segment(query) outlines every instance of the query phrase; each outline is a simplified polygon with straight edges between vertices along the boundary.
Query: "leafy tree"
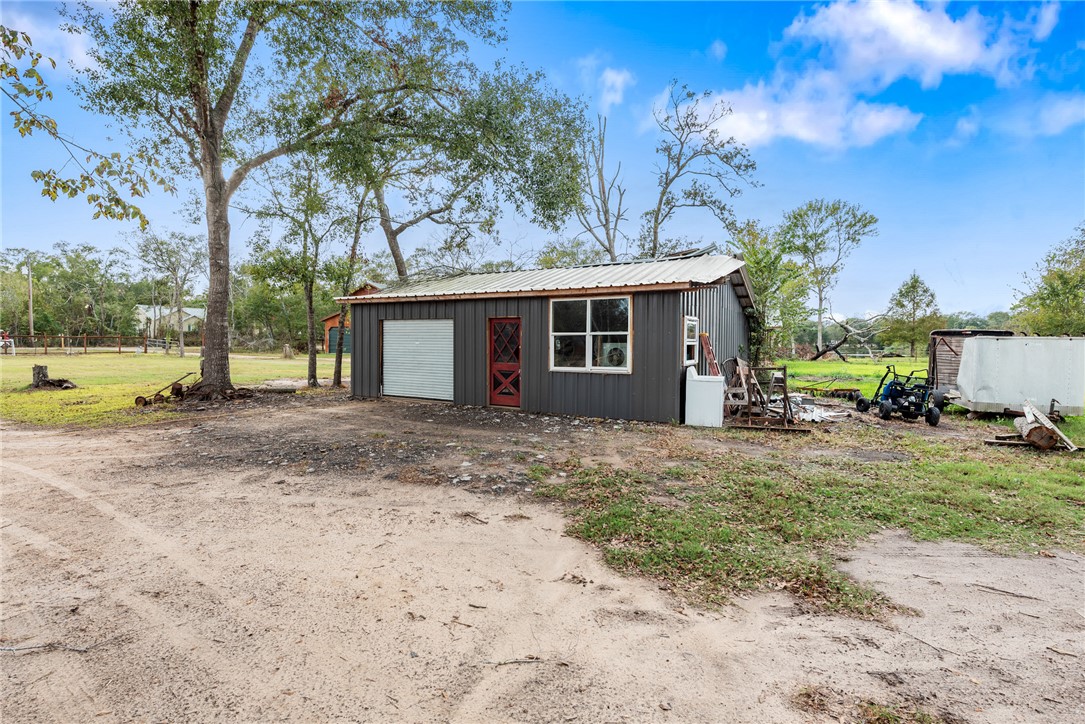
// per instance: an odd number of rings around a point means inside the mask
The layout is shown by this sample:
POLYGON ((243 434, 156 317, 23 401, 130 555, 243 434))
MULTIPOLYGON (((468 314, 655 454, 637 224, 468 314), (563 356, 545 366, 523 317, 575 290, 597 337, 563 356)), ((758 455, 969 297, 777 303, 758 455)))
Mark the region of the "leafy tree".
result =
POLYGON ((808 283, 801 267, 795 262, 787 258, 788 248, 771 229, 764 228, 755 221, 748 221, 736 228, 728 244, 729 250, 743 258, 753 289, 755 315, 751 326, 750 355, 752 364, 759 364, 768 356, 776 354, 784 342, 792 339, 796 328, 808 316, 804 301, 808 291, 808 283))
POLYGON ((910 356, 915 358, 918 345, 925 345, 932 331, 943 326, 946 320, 940 315, 934 293, 924 281, 914 271, 891 297, 887 313, 888 327, 881 335, 884 342, 891 343, 908 343, 910 356))
POLYGON ((555 229, 579 202, 578 163, 575 145, 583 130, 581 107, 548 87, 541 73, 523 75, 517 71, 501 70, 478 76, 475 82, 447 101, 404 96, 392 110, 397 124, 393 133, 365 124, 343 129, 326 143, 330 163, 338 176, 372 192, 379 223, 401 279, 407 276, 408 266, 399 241, 402 235, 424 224, 436 224, 446 229, 444 243, 466 247, 476 234, 494 235, 496 220, 505 204, 544 228, 555 229))
MULTIPOLYGON (((359 271, 365 260, 360 254, 360 248, 362 232, 372 219, 367 211, 370 189, 362 188, 360 197, 355 200, 352 240, 350 250, 346 257, 333 258, 325 262, 321 270, 321 277, 338 286, 341 296, 347 296, 355 289, 359 271)), ((338 329, 333 370, 332 387, 342 387, 342 365, 346 320, 350 305, 341 304, 337 324, 338 329)))
POLYGON ((77 87, 88 109, 123 121, 139 151, 163 160, 172 171, 198 174, 203 186, 209 250, 209 279, 202 382, 196 392, 206 397, 227 393, 232 387, 229 367, 230 201, 252 171, 277 158, 299 151, 321 137, 352 123, 394 127, 397 121, 384 101, 400 94, 438 98, 454 96, 471 74, 464 57, 468 36, 495 43, 501 36, 494 23, 503 6, 487 3, 438 3, 407 0, 385 3, 339 2, 317 3, 191 0, 187 3, 129 0, 104 8, 86 3, 65 12, 73 30, 89 35, 91 63, 77 87))
POLYGON ((171 306, 178 331, 178 356, 185 357, 183 313, 185 296, 190 286, 206 265, 206 249, 204 239, 198 235, 170 232, 164 236, 145 231, 138 241, 137 248, 140 259, 149 270, 167 279, 171 302, 171 306))
POLYGON ((31 39, 27 33, 0 26, 0 90, 16 108, 11 114, 15 130, 23 137, 42 132, 61 145, 80 172, 77 176, 64 178, 59 171, 51 169, 34 171, 31 178, 42 184, 42 195, 54 201, 61 196, 73 198, 81 194, 94 209, 93 218, 136 219, 145 228, 148 222, 141 209, 130 200, 143 197, 153 184, 173 193, 174 187, 159 171, 159 163, 156 157, 142 150, 126 158, 119 153, 103 153, 83 146, 72 137, 62 134, 55 119, 39 111, 38 105, 54 98, 39 69, 44 63, 55 69, 56 62, 33 49, 31 39))
POLYGON ((865 238, 877 235, 877 217, 863 210, 857 205, 838 200, 830 201, 820 199, 809 202, 786 214, 779 234, 788 246, 802 261, 817 302, 817 352, 824 350, 824 318, 828 309, 829 293, 835 286, 844 262, 853 250, 859 246, 865 238))
POLYGON ((323 180, 315 158, 310 155, 301 156, 275 176, 269 175, 268 190, 270 201, 255 214, 262 219, 282 222, 285 228, 277 243, 259 242, 253 246, 257 260, 252 269, 258 277, 282 288, 291 284, 300 285, 305 303, 308 359, 307 382, 310 387, 318 387, 317 366, 318 341, 315 296, 323 255, 328 253, 328 246, 335 238, 335 233, 345 227, 351 218, 343 207, 336 203, 334 191, 323 180), (280 193, 279 188, 286 189, 288 196, 280 193))
POLYGON ((1026 278, 1026 288, 1019 295, 1013 306, 1012 322, 1015 327, 1034 334, 1051 335, 1085 335, 1085 221, 1075 229, 1071 237, 1051 249, 1036 267, 1034 273, 1026 278))
POLYGON ((675 250, 676 242, 661 239, 662 229, 678 210, 684 208, 703 208, 709 210, 727 227, 735 221, 728 200, 741 193, 740 181, 752 184, 751 176, 757 165, 748 155, 746 148, 733 138, 723 136, 717 127, 720 121, 732 113, 731 107, 724 102, 713 100, 710 92, 697 93, 675 83, 671 87, 666 106, 655 111, 654 117, 660 136, 656 151, 661 158, 656 167, 658 192, 654 206, 643 214, 639 244, 641 255, 655 258, 675 250))
POLYGON ((408 261, 412 275, 420 277, 433 277, 466 272, 479 273, 513 271, 523 269, 529 253, 517 251, 515 247, 507 245, 503 249, 506 253, 503 258, 497 257, 497 251, 502 246, 499 239, 492 237, 482 239, 469 246, 463 245, 454 237, 449 237, 433 245, 421 247, 414 252, 408 261))
POLYGON ((557 268, 601 263, 607 260, 607 254, 602 249, 583 238, 571 238, 563 241, 559 240, 553 240, 547 243, 538 253, 535 260, 536 265, 542 268, 557 268))
POLYGON ((612 175, 607 176, 605 152, 607 118, 599 115, 594 135, 581 140, 580 145, 583 192, 582 203, 576 207, 576 217, 587 235, 598 245, 611 261, 618 261, 617 245, 620 239, 625 239, 625 235, 620 229, 620 224, 624 220, 627 209, 623 207, 625 188, 620 184, 621 164, 617 165, 612 175))

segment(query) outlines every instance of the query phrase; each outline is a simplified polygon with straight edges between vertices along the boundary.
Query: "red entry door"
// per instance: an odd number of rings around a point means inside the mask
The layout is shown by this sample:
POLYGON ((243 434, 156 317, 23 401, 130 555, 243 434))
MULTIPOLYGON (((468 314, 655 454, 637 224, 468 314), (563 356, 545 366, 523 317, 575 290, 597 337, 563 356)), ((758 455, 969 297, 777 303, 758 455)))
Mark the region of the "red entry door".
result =
POLYGON ((516 407, 520 406, 521 390, 521 320, 517 318, 494 318, 489 321, 489 356, 490 384, 489 401, 491 405, 509 406, 516 407))

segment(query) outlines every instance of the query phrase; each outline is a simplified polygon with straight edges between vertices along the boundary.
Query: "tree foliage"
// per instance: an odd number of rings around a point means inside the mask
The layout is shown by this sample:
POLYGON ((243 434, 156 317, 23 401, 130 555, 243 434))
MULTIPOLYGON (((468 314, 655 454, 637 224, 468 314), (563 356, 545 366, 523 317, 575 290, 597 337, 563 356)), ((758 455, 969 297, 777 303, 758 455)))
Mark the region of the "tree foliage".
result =
POLYGON ((185 357, 184 330, 181 311, 184 306, 186 294, 190 292, 190 286, 201 272, 206 269, 206 241, 198 235, 171 232, 161 235, 145 230, 137 242, 137 250, 140 259, 149 271, 165 279, 168 284, 172 311, 178 321, 178 354, 185 357))
POLYGON ((535 257, 535 264, 541 268, 558 268, 603 263, 609 258, 606 252, 597 245, 581 237, 563 240, 553 240, 545 244, 535 257))
POLYGON ((730 105, 712 98, 711 92, 697 93, 674 82, 671 87, 665 107, 655 109, 654 118, 659 134, 657 148, 657 195, 654 205, 642 214, 642 226, 638 243, 641 255, 654 258, 676 251, 679 241, 662 238, 663 228, 679 210, 686 208, 706 208, 726 227, 735 221, 729 200, 742 193, 741 183, 753 184, 751 177, 756 167, 745 147, 732 137, 724 136, 719 129, 719 122, 732 113, 730 105))
POLYGON ((877 217, 856 205, 840 200, 829 201, 817 199, 787 213, 780 231, 782 237, 789 247, 802 261, 817 303, 815 310, 817 317, 817 347, 820 352, 824 345, 824 318, 828 309, 829 293, 835 286, 846 259, 867 237, 877 236, 877 217))
POLYGON ((494 236, 498 217, 506 206, 541 227, 555 230, 579 202, 577 141, 584 131, 581 106, 549 88, 542 74, 500 68, 490 73, 479 73, 452 98, 436 99, 403 93, 396 97, 394 130, 363 123, 345 127, 321 144, 339 179, 372 192, 379 224, 400 278, 407 277, 408 269, 400 238, 430 223, 442 228, 444 244, 466 248, 477 237, 494 236))
POLYGON ((176 189, 161 171, 158 158, 141 150, 129 156, 114 152, 105 153, 85 147, 72 137, 62 133, 55 119, 39 110, 40 105, 53 99, 53 94, 38 68, 46 64, 55 70, 56 62, 33 49, 30 35, 18 30, 0 26, 0 90, 16 109, 10 113, 15 130, 23 137, 42 132, 62 146, 79 172, 76 176, 63 176, 63 170, 41 169, 33 171, 31 177, 42 185, 42 196, 54 201, 60 197, 73 198, 80 195, 94 208, 93 218, 128 219, 137 220, 143 229, 149 221, 133 200, 144 197, 154 184, 171 193, 176 189))
POLYGON ((1045 335, 1085 335, 1085 221, 1075 229, 1071 237, 1051 249, 1037 266, 1032 274, 1026 277, 1026 285, 1014 304, 1012 322, 1015 327, 1030 333, 1045 335))
POLYGON ((175 171, 198 175, 203 185, 208 236, 209 276, 203 380, 197 393, 209 396, 229 391, 230 202, 251 171, 282 156, 298 152, 322 137, 352 123, 394 129, 398 121, 395 111, 403 94, 437 99, 454 97, 473 74, 465 54, 470 36, 494 43, 501 37, 495 21, 506 5, 463 2, 438 3, 406 0, 385 3, 341 2, 315 3, 128 0, 105 7, 86 3, 66 12, 73 31, 89 35, 91 63, 77 86, 88 110, 121 120, 131 132, 133 145, 175 171))
POLYGON ((292 285, 300 286, 305 304, 308 360, 307 384, 311 387, 318 387, 316 356, 319 349, 315 297, 320 271, 332 243, 345 234, 353 218, 350 208, 341 203, 334 190, 326 181, 315 157, 311 155, 302 155, 273 173, 268 172, 268 202, 256 212, 256 217, 273 223, 270 233, 276 238, 262 240, 254 244, 254 261, 251 269, 258 278, 281 288, 292 285))
POLYGON ((750 333, 750 356, 752 364, 759 364, 765 359, 779 354, 785 344, 793 338, 794 331, 808 313, 805 303, 809 285, 802 268, 793 260, 788 258, 789 249, 773 231, 753 221, 748 221, 734 229, 728 245, 729 250, 743 259, 753 289, 754 313, 750 333))
POLYGON ((910 356, 914 358, 918 347, 925 346, 932 331, 943 326, 945 321, 939 311, 934 293, 926 283, 914 272, 903 282, 890 299, 887 312, 888 325, 882 336, 884 343, 905 343, 909 345, 910 356))

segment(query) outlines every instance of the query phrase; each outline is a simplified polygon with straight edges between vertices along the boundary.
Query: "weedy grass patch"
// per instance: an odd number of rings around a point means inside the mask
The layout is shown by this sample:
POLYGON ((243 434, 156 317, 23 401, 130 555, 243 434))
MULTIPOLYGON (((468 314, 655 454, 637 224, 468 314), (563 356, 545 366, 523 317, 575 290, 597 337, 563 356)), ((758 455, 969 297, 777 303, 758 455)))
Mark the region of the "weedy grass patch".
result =
POLYGON ((653 471, 570 465, 568 478, 539 486, 537 493, 569 502, 573 521, 568 532, 601 547, 607 561, 619 569, 635 571, 667 581, 696 601, 715 605, 742 591, 785 589, 823 609, 876 619, 894 608, 882 595, 843 576, 832 564, 835 553, 882 528, 907 529, 917 540, 959 540, 1006 552, 1037 552, 1055 548, 1085 551, 1085 457, 984 448, 981 442, 893 434, 860 425, 835 449, 766 448, 762 455, 697 453, 689 446, 671 445, 684 459, 660 461, 653 471), (882 444, 893 440, 894 459, 865 460, 861 456, 876 439, 882 444))
MULTIPOLYGON (((24 423, 53 426, 75 425, 88 427, 143 424, 160 420, 169 414, 165 407, 137 408, 133 404, 136 396, 147 396, 189 372, 200 372, 200 356, 191 354, 183 358, 157 354, 98 354, 0 357, 0 417, 24 423), (79 386, 71 390, 30 390, 31 368, 34 364, 48 365, 50 377, 70 379, 79 386)), ((303 355, 291 360, 279 357, 248 355, 235 355, 230 358, 234 385, 250 385, 277 378, 306 378, 307 362, 303 355)), ((318 374, 323 377, 331 377, 335 355, 319 355, 318 374)), ((184 382, 194 381, 198 375, 193 375, 184 382)))

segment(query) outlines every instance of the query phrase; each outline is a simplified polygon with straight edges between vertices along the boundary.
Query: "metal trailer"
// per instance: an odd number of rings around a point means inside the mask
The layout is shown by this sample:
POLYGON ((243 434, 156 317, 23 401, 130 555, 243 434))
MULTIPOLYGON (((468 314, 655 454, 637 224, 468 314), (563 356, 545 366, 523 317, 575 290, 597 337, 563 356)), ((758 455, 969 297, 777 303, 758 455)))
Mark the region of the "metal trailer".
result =
POLYGON ((1079 416, 1085 414, 1085 337, 1043 337, 1015 336, 1011 337, 972 337, 964 340, 957 381, 961 399, 954 401, 974 412, 1021 413, 1024 400, 1028 400, 1042 411, 1059 413, 1064 416, 1079 416))
POLYGON ((956 392, 958 372, 965 340, 980 336, 1010 337, 1015 335, 1012 331, 1004 330, 942 329, 931 332, 929 344, 928 380, 931 387, 944 393, 956 392))

